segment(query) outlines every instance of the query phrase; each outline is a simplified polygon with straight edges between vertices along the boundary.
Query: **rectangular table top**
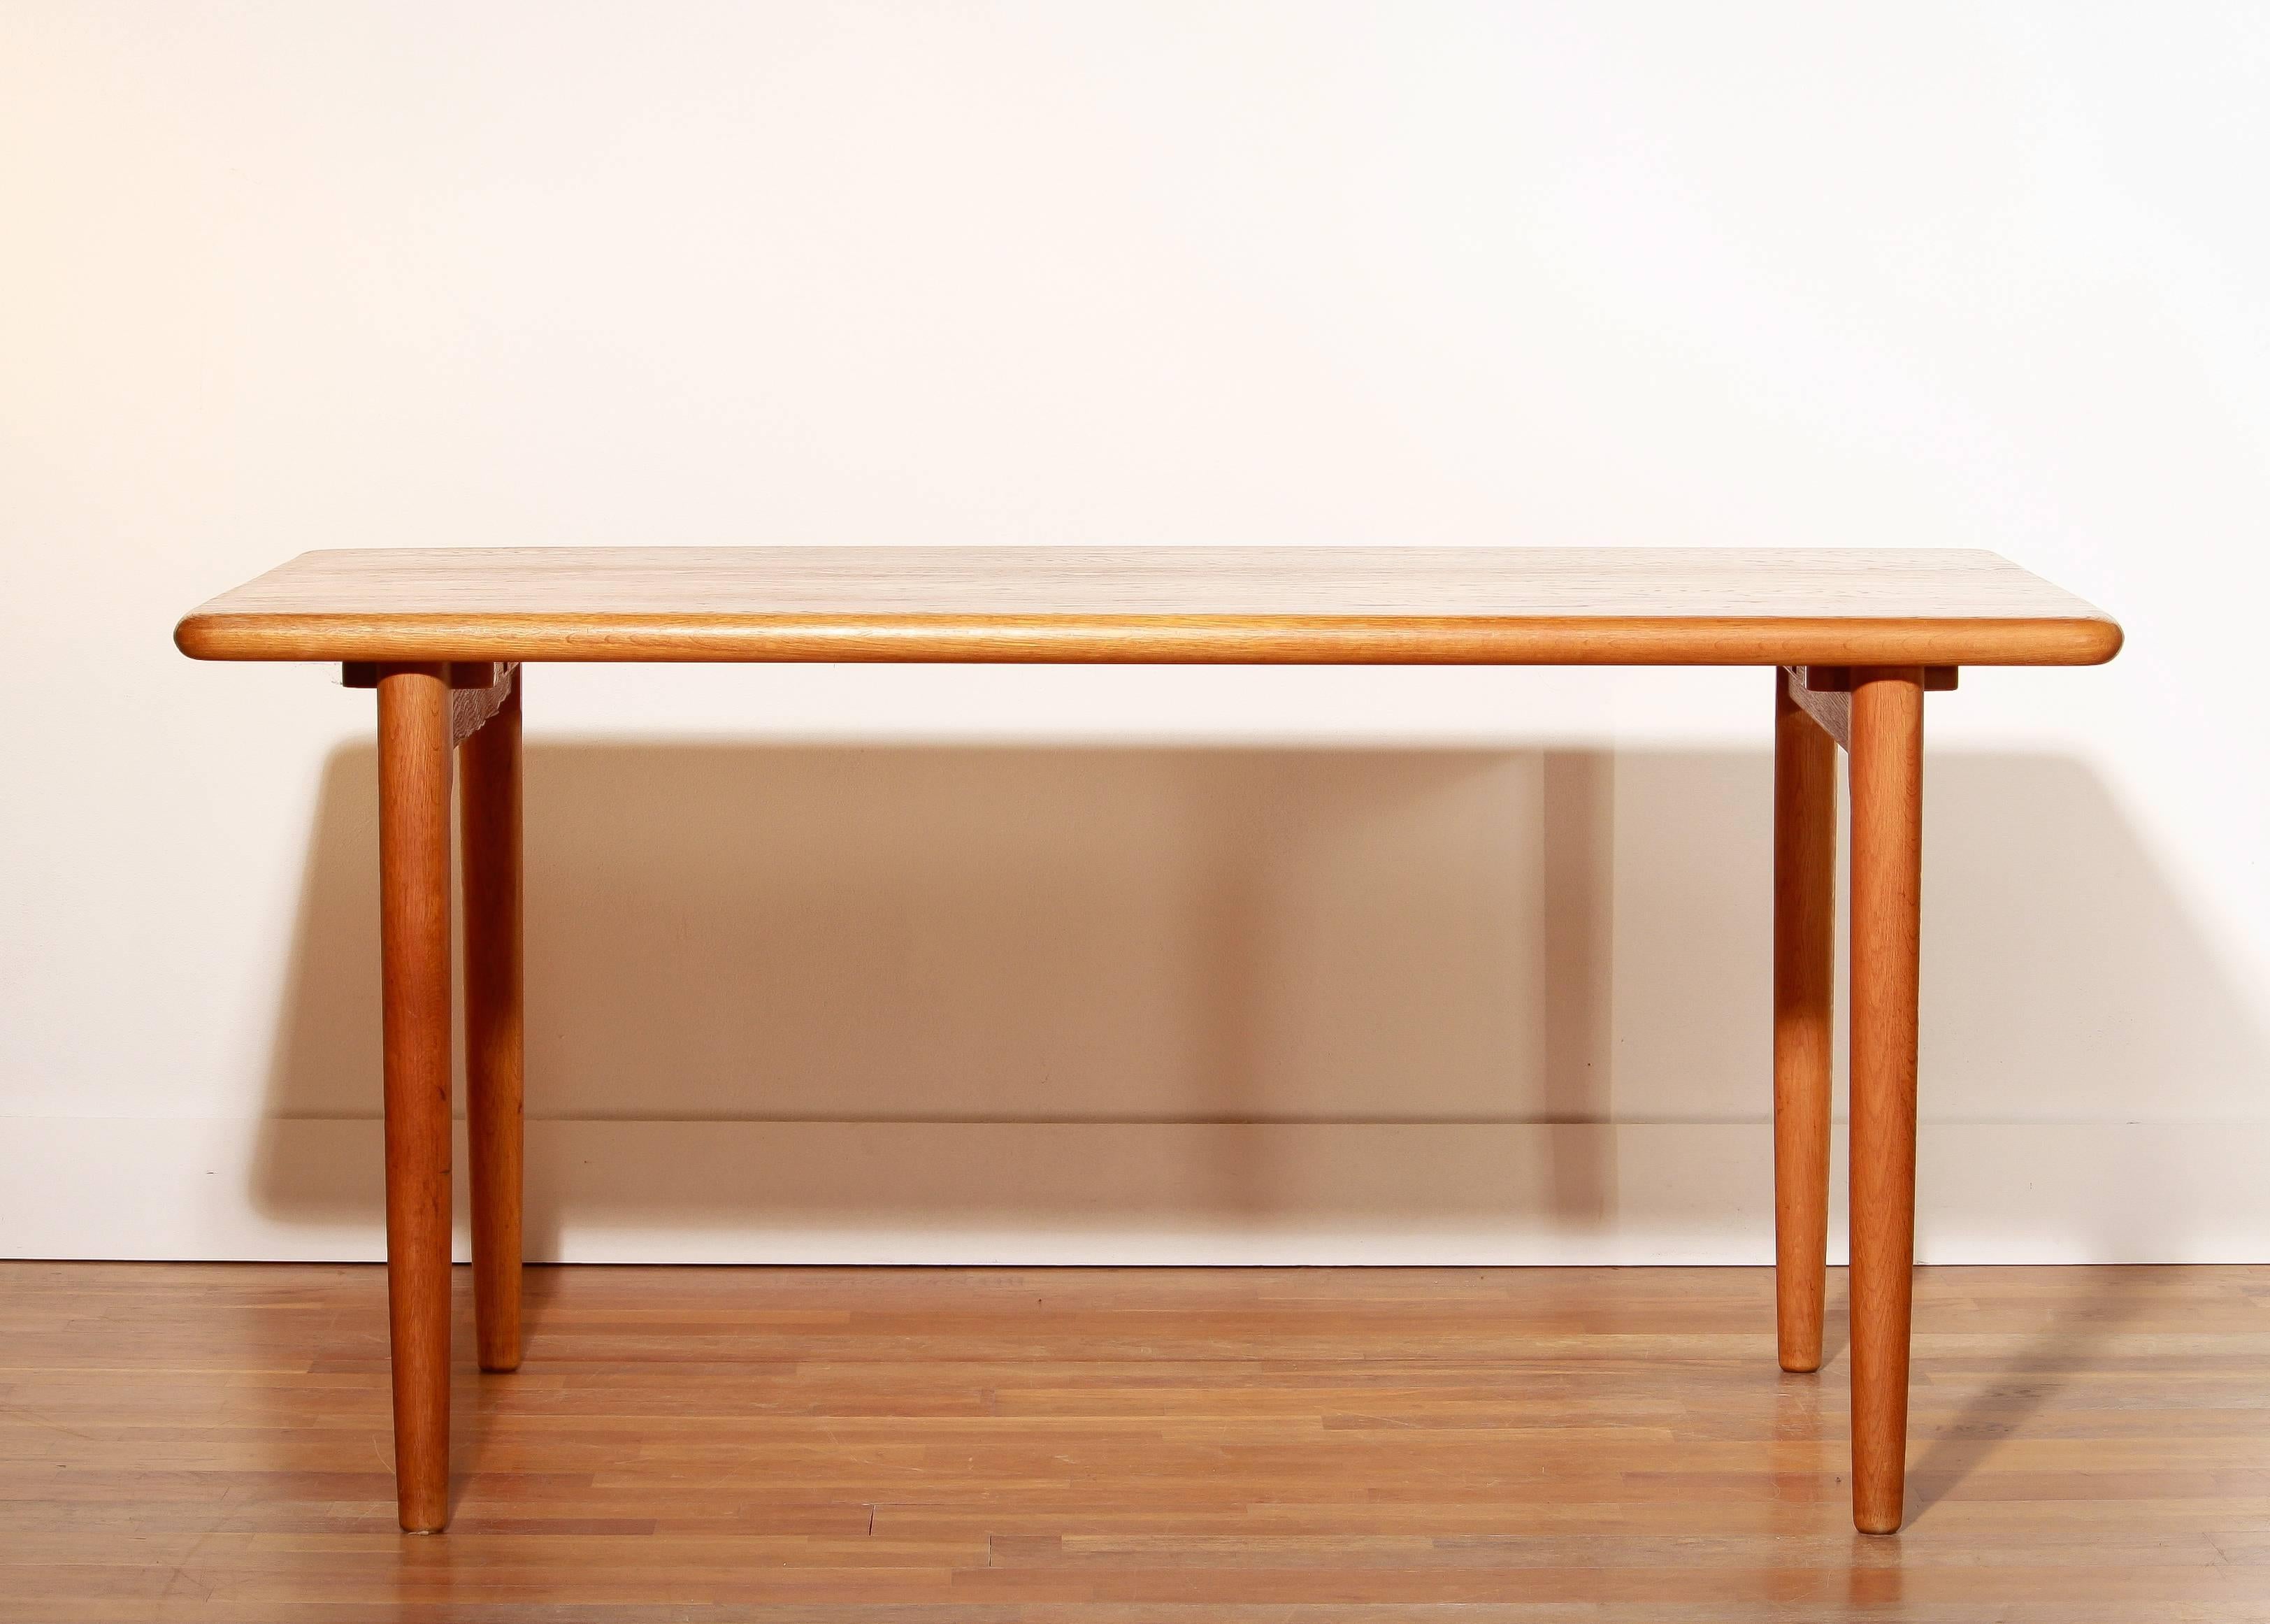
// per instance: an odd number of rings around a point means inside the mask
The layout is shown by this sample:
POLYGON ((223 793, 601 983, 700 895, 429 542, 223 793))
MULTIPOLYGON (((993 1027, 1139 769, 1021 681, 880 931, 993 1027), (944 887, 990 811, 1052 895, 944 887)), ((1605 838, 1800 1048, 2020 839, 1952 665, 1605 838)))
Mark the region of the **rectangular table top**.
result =
POLYGON ((2111 658, 2122 634, 2109 616, 1987 551, 1352 547, 810 547, 343 550, 310 552, 192 612, 176 627, 176 644, 193 657, 231 660, 886 661, 1325 664, 2088 664, 2111 658))

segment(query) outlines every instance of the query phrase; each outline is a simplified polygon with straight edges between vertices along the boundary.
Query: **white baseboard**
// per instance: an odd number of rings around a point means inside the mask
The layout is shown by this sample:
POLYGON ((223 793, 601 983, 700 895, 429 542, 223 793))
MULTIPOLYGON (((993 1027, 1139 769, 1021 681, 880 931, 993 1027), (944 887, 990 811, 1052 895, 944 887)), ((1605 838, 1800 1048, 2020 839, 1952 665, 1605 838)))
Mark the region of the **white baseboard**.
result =
MULTIPOLYGON (((529 1124, 527 1255, 538 1261, 948 1264, 1762 1264, 1771 1261, 1770 1142, 1763 1124, 1260 1125, 542 1121, 529 1124)), ((382 1257, 381 1128, 375 1120, 41 1118, 7 1119, 0 1146, 0 1255, 19 1257, 348 1261, 382 1257)), ((2260 1262, 2270 1259, 2270 1123, 1927 1124, 1921 1133, 1918 1250, 1924 1263, 2260 1262)), ((1842 1209, 1832 1217, 1832 1257, 1842 1259, 1842 1209)))

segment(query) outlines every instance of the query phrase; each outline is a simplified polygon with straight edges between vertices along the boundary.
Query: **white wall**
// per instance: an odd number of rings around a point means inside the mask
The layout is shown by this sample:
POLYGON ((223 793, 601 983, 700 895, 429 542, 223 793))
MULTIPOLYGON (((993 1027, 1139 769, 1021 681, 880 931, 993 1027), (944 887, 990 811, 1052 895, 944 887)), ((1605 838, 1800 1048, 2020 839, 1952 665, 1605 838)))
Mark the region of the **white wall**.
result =
MULTIPOLYGON (((0 1252, 41 1255, 367 1257, 377 1250, 370 701, 309 669, 190 664, 167 641, 180 612, 309 545, 692 542, 1350 542, 1988 545, 2116 612, 2129 648, 2101 671, 1974 672, 1932 706, 1922 1250, 1928 1258, 2270 1258, 2270 807, 2257 674, 2270 494, 2270 14, 2256 7, 1136 6, 19 4, 0 8, 0 1252)), ((1762 672, 558 668, 529 682, 533 1245, 568 1257, 1765 1259, 1769 683, 1762 672)))

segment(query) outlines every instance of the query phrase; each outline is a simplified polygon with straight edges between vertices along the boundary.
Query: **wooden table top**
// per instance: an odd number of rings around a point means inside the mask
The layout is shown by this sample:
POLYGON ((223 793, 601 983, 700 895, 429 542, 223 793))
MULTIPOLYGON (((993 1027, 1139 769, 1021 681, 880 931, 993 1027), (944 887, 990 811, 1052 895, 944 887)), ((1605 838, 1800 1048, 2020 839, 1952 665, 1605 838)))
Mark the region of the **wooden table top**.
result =
POLYGON ((179 623, 176 645, 196 658, 241 660, 886 661, 1306 664, 2086 664, 2110 660, 2122 642, 2118 626, 2088 604, 1989 552, 1950 550, 1147 547, 619 548, 329 550, 309 552, 202 606, 179 623))

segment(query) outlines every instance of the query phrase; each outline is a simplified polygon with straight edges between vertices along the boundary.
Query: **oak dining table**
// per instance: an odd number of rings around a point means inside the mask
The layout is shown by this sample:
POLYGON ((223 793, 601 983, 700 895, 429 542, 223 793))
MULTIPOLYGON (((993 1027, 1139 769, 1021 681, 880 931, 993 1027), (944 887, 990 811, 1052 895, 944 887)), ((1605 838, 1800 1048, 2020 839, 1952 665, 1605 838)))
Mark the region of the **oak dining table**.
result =
POLYGON ((1850 1349, 1853 1520, 1864 1533, 1896 1532, 1903 1514, 1914 1216, 1925 695, 1954 688, 1962 665, 2089 666, 2112 658, 2123 633, 2105 613, 1991 552, 1970 550, 1436 547, 646 547, 338 550, 309 552, 193 611, 176 626, 175 645, 197 659, 338 663, 348 686, 376 691, 386 1234, 396 1479, 402 1528, 438 1532, 449 1520, 453 777, 462 870, 465 1064, 476 1337, 482 1369, 519 1366, 523 1086, 520 704, 528 666, 541 662, 847 662, 1757 666, 1772 677, 1774 725, 1772 1080, 1778 1364, 1784 1372, 1816 1372, 1821 1362, 1829 1174, 1838 748, 1849 754, 1850 1349))

